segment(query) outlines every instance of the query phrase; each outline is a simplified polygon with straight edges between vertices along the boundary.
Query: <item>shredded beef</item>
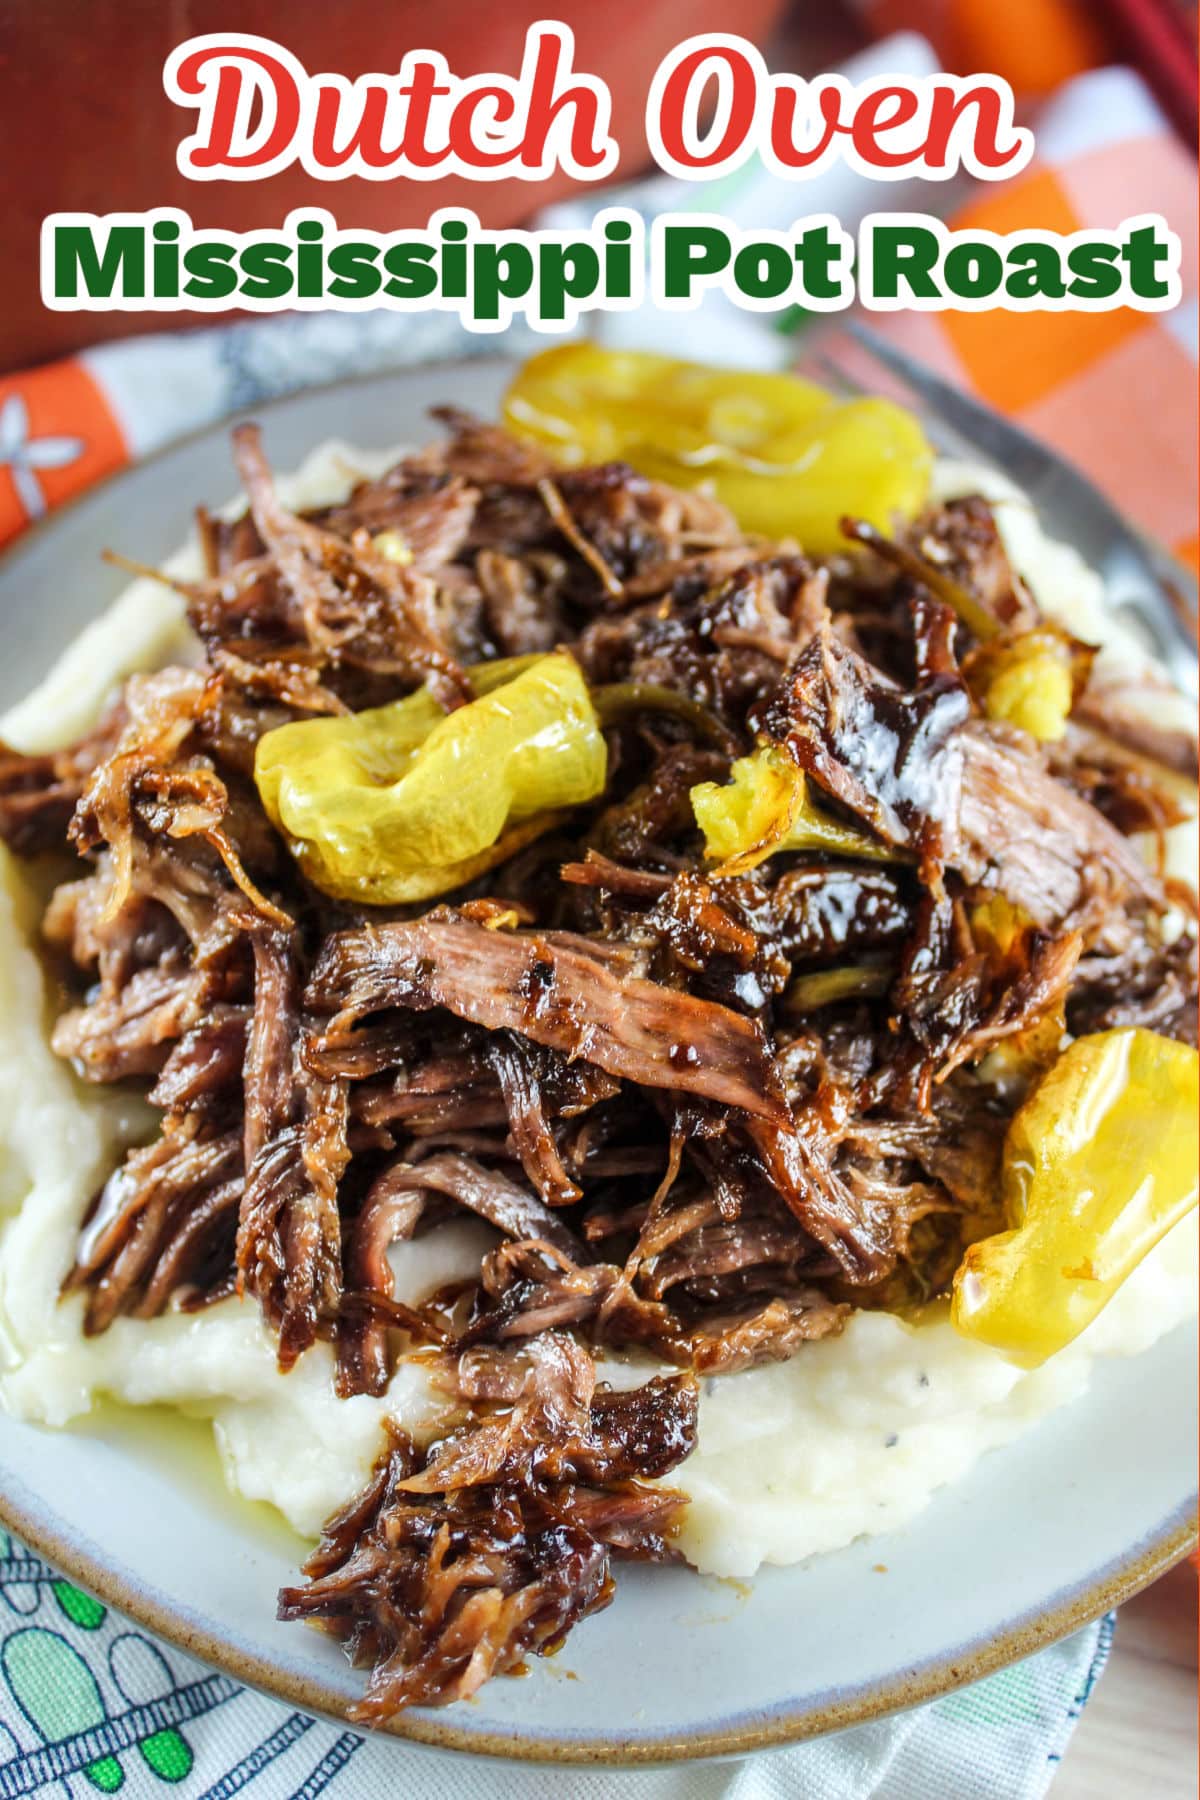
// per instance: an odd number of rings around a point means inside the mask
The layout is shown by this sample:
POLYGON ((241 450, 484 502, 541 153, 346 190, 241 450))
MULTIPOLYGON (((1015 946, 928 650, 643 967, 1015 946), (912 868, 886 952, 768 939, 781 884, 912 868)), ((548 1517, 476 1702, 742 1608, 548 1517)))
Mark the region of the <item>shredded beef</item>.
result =
POLYGON ((236 520, 199 514, 205 576, 181 586, 203 662, 132 677, 96 729, 65 750, 28 755, 0 746, 0 835, 17 854, 72 856, 44 911, 41 937, 64 994, 51 1041, 87 1082, 136 1088, 160 1118, 93 1197, 63 1290, 95 1334, 116 1319, 232 1300, 260 1308, 285 1371, 321 1340, 333 1350, 339 1396, 385 1395, 401 1360, 423 1362, 446 1408, 430 1443, 396 1438, 369 1486, 330 1526, 280 1616, 320 1620, 372 1673, 360 1720, 467 1695, 610 1600, 614 1558, 669 1558, 684 1496, 656 1484, 688 1456, 697 1436, 697 1381, 801 1354, 863 1306, 903 1307, 945 1293, 966 1244, 998 1228, 1000 1150, 1023 1085, 1070 1034, 1133 1024, 1195 1040, 1196 898, 1151 868, 1133 834, 1158 839, 1186 813, 1195 746, 1147 722, 1145 677, 1125 686, 1073 644, 1077 693, 1064 738, 1049 747, 981 715, 972 687, 990 645, 1048 625, 1007 558, 988 503, 974 496, 929 512, 894 540, 847 520, 847 552, 822 559, 744 538, 725 508, 611 465, 565 469, 492 426, 451 411, 448 436, 322 510, 300 515, 282 506, 254 426, 233 438, 250 509, 236 520), (321 893, 268 821, 253 781, 257 742, 274 726, 385 705, 424 686, 447 713, 474 698, 467 665, 567 648, 588 682, 608 751, 605 789, 436 907, 371 908, 321 893), (767 743, 791 757, 821 810, 872 838, 875 856, 784 851, 728 877, 706 856, 690 793, 767 743), (482 1247, 471 1281, 415 1294, 416 1240, 470 1217, 482 1247), (597 1385, 597 1363, 612 1355, 678 1369, 628 1390, 597 1385))
POLYGON ((683 1497, 643 1482, 668 1473, 692 1450, 696 1433, 696 1387, 687 1376, 618 1395, 596 1388, 593 1360, 569 1338, 549 1330, 517 1352, 467 1353, 446 1367, 445 1383, 469 1408, 459 1431, 421 1452, 402 1440, 381 1464, 371 1487, 327 1527, 324 1539, 305 1567, 307 1585, 281 1591, 280 1618, 318 1620, 373 1670, 365 1697, 352 1711, 357 1722, 375 1722, 412 1703, 439 1704, 469 1696, 491 1675, 515 1667, 527 1653, 552 1650, 577 1621, 611 1602, 611 1558, 670 1558, 670 1533, 683 1497))
POLYGON ((1096 809, 1049 773, 1026 747, 1005 740, 998 731, 976 723, 962 735, 965 758, 960 819, 962 874, 975 886, 1000 891, 1041 927, 1050 928, 1069 920, 1083 906, 1093 881, 1103 880, 1112 898, 1152 904, 1160 895, 1159 885, 1132 845, 1096 809))
POLYGON ((239 1222, 237 1253, 238 1281, 259 1297, 268 1318, 278 1325, 281 1366, 286 1368, 315 1340, 321 1325, 336 1319, 342 1284, 338 1183, 350 1156, 347 1140, 348 1083, 343 1077, 321 1075, 304 1066, 301 1055, 304 1028, 299 1009, 296 947, 284 932, 255 934, 255 999, 243 1070, 245 1188, 239 1222))
POLYGON ((760 1034, 748 1021, 726 1009, 640 978, 628 959, 599 951, 591 941, 569 935, 490 931, 444 908, 417 921, 365 928, 332 937, 321 954, 307 993, 313 1009, 335 1015, 323 1042, 337 1042, 364 1016, 388 1007, 444 1008, 491 1031, 510 1030, 571 1057, 583 1057, 619 1078, 654 1087, 683 1089, 766 1117, 779 1116, 780 1102, 772 1092, 769 1059, 760 1034))
POLYGON ((956 846, 962 759, 957 730, 969 716, 969 698, 955 670, 940 670, 919 681, 911 692, 897 691, 835 637, 826 622, 797 657, 786 682, 758 715, 765 733, 785 745, 802 769, 892 845, 916 848, 922 857, 940 865, 951 857, 956 846))

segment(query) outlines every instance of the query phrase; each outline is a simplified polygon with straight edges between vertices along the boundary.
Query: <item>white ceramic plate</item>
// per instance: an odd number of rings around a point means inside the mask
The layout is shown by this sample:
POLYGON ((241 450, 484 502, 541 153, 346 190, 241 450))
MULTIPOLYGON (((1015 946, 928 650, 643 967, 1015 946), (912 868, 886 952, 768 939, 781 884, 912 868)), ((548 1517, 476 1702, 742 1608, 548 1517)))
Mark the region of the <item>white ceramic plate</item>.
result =
MULTIPOLYGON (((558 1658, 534 1662, 529 1679, 493 1681, 469 1706, 404 1715, 397 1732, 447 1747, 542 1760, 656 1761, 750 1750, 836 1728, 942 1692, 1065 1634, 1144 1585, 1194 1543, 1196 1334, 1181 1327, 1137 1359, 1100 1359, 1088 1395, 980 1462, 968 1478, 943 1491, 910 1527, 788 1569, 766 1569, 749 1589, 675 1569, 622 1569, 614 1606, 580 1626, 558 1658)), ((16 1533, 111 1604, 210 1662, 309 1711, 340 1717, 363 1683, 328 1639, 274 1620, 276 1588, 294 1576, 298 1545, 255 1510, 226 1502, 186 1436, 154 1415, 135 1423, 105 1416, 82 1433, 52 1433, 0 1417, 0 1515, 16 1533)), ((97 561, 107 545, 156 563, 180 543, 196 499, 222 500, 234 487, 224 426, 195 438, 111 481, 36 529, 0 565, 0 712, 20 697, 82 625, 115 597, 125 578, 97 561)), ((449 401, 492 416, 506 376, 503 364, 489 360, 321 390, 269 408, 267 447, 275 467, 295 466, 314 443, 333 434, 366 447, 424 440, 428 406, 449 401)))

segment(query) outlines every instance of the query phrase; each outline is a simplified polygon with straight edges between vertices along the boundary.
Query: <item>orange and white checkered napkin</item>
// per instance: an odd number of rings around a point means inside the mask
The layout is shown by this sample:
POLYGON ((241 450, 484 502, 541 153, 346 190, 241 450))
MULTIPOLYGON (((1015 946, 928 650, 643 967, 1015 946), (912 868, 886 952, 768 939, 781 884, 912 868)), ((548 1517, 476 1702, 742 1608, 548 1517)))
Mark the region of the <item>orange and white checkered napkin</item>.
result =
POLYGON ((1077 78, 1048 106, 1035 128, 1037 155, 1029 169, 1012 181, 980 188, 952 224, 1002 233, 1032 227, 1067 233, 1086 227, 1109 229, 1138 214, 1159 213, 1181 238, 1183 302, 1171 313, 1148 315, 1124 309, 1103 313, 958 313, 889 315, 883 328, 910 352, 1053 446, 1109 493, 1122 512, 1194 567, 1200 562, 1197 534, 1197 163, 1168 128, 1138 78, 1123 70, 1105 70, 1077 78))
MULTIPOLYGON (((1037 163, 1013 182, 979 188, 953 222, 991 228, 1109 226, 1144 212, 1161 212, 1184 242, 1184 303, 1171 314, 892 314, 877 321, 921 357, 1040 435, 1091 474, 1136 522, 1196 563, 1197 168, 1136 75, 1121 69, 1079 76, 1059 92, 1036 121, 1037 163)), ((0 380, 0 543, 96 480, 164 443, 230 413, 305 386, 449 356, 497 350, 497 338, 466 333, 449 316, 378 313, 296 315, 124 341, 0 380)), ((771 336, 761 315, 720 316, 704 308, 694 315, 670 314, 671 343, 680 354, 739 360, 752 335, 771 336)), ((782 205, 793 215, 825 205, 809 184, 766 191, 760 179, 719 195, 719 205, 745 227, 779 223, 763 214, 782 205)), ((935 208, 940 190, 927 188, 914 200, 856 178, 831 204, 843 219, 887 204, 935 208)), ((704 187, 653 178, 622 194, 648 210, 715 204, 704 187)), ((849 73, 933 66, 929 47, 910 35, 878 46, 849 73)), ((664 319, 634 313, 600 321, 606 337, 653 339, 664 319)), ((533 339, 522 330, 502 346, 522 353, 533 339)), ((779 360, 779 338, 765 353, 779 360)), ((589 194, 583 217, 599 203, 589 194)))

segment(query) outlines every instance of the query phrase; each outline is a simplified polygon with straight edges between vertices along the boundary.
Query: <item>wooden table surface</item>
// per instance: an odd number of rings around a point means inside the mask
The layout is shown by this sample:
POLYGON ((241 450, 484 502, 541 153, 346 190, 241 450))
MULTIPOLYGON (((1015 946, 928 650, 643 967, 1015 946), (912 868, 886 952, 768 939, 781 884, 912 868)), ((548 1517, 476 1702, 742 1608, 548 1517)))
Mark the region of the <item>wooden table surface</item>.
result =
POLYGON ((1197 1578, 1195 1569, 1185 1562, 1120 1610, 1112 1655, 1077 1728, 1051 1790, 1051 1800, 1197 1800, 1197 1578))

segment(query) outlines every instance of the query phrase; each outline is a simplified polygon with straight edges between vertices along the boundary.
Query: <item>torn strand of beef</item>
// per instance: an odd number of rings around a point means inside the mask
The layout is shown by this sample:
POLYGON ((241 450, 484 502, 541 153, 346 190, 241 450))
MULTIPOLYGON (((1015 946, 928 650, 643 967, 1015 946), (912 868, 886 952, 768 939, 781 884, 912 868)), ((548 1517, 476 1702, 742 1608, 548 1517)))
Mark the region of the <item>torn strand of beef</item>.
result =
POLYGON ((381 1464, 370 1486, 334 1521, 305 1569, 308 1585, 281 1591, 279 1617, 319 1620, 359 1660, 373 1664, 366 1695, 353 1711, 357 1723, 376 1722, 408 1704, 442 1704, 469 1696, 491 1675, 515 1667, 526 1654, 550 1652, 577 1622, 612 1597, 611 1556, 662 1559, 671 1555, 669 1532, 682 1501, 668 1491, 645 1487, 633 1476, 664 1476, 691 1452, 696 1434, 696 1388, 689 1378, 656 1381, 629 1395, 597 1391, 591 1358, 563 1333, 547 1332, 518 1351, 487 1351, 491 1374, 485 1376, 477 1350, 446 1364, 443 1380, 469 1407, 468 1422, 423 1454, 404 1441, 381 1464))
POLYGON ((341 1290, 341 1231, 337 1195, 338 1181, 348 1159, 348 1085, 344 1078, 318 1076, 304 1066, 299 1049, 304 1028, 299 1009, 297 952, 287 933, 261 932, 255 935, 255 999, 244 1064, 244 1156, 246 1178, 239 1219, 237 1257, 240 1286, 257 1295, 268 1317, 278 1325, 280 1366, 286 1368, 314 1341, 321 1326, 335 1319, 341 1290))
POLYGON ((234 455, 260 536, 272 554, 298 614, 300 633, 336 667, 340 663, 386 668, 415 682, 425 680, 438 698, 449 708, 471 697, 468 680, 435 634, 431 616, 432 591, 428 580, 376 551, 364 526, 350 543, 286 510, 277 499, 256 426, 242 425, 233 430, 234 455))
POLYGON ((322 1042, 341 1042, 361 1018, 384 1007, 445 1008, 492 1031, 507 1029, 569 1056, 587 1058, 618 1078, 697 1093, 769 1118, 781 1116, 781 1101, 773 1094, 763 1041, 757 1027, 728 1009, 633 976, 622 978, 589 939, 487 930, 444 910, 410 923, 367 927, 330 938, 317 964, 307 995, 313 1010, 335 1014, 322 1042))

